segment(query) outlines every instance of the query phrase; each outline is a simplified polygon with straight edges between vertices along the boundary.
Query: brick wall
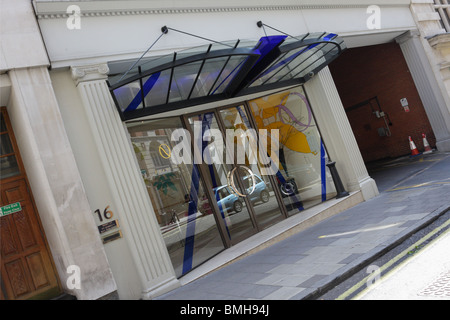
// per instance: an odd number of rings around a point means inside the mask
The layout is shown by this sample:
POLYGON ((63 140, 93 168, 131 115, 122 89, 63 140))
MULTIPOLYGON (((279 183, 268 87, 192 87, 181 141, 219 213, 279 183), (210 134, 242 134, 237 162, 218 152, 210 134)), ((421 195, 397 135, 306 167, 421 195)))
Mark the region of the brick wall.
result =
MULTIPOLYGON (((414 83, 400 48, 397 43, 390 43, 380 45, 349 49, 330 65, 330 69, 363 157, 366 162, 387 158, 392 158, 411 154, 408 137, 411 136, 419 151, 423 151, 422 133, 427 134, 427 139, 431 146, 435 148, 435 137, 414 83), (387 127, 382 117, 378 118, 373 114, 370 104, 356 108, 350 108, 373 97, 377 97, 382 111, 389 115, 385 120, 393 122, 389 128, 392 136, 379 136, 378 128, 387 127), (410 112, 405 112, 400 102, 401 98, 407 98, 409 104, 410 112)), ((374 99, 372 106, 374 110, 379 110, 378 105, 374 99)))

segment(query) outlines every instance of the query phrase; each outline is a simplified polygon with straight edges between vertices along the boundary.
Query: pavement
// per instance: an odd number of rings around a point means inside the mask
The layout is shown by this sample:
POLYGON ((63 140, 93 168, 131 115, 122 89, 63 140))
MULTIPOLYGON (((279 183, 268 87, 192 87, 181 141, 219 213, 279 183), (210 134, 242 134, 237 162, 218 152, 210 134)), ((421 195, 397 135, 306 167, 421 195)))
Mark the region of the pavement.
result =
POLYGON ((370 263, 446 213, 450 208, 450 153, 435 152, 411 158, 407 156, 387 161, 382 161, 368 165, 369 172, 378 184, 380 195, 333 216, 264 249, 215 271, 157 298, 157 300, 298 300, 315 299, 347 278, 370 265, 370 263))

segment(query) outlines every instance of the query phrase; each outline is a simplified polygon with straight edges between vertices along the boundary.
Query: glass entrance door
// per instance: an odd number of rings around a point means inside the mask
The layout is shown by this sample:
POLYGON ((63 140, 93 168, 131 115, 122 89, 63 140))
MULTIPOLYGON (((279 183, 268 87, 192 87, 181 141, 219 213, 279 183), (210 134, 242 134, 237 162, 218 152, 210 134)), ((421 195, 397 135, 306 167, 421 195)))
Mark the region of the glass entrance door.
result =
POLYGON ((202 169, 204 178, 206 183, 209 187, 211 193, 211 197, 216 204, 220 222, 224 231, 226 240, 230 244, 234 244, 257 232, 257 226, 250 207, 244 196, 239 196, 244 192, 241 184, 239 180, 239 172, 232 169, 235 167, 234 160, 230 160, 230 151, 226 146, 226 142, 224 138, 222 127, 215 111, 208 112, 194 115, 187 118, 193 137, 195 159, 202 169), (228 183, 233 180, 237 182, 234 187, 238 188, 238 194, 228 183))
POLYGON ((205 178, 210 186, 212 197, 216 202, 222 227, 230 244, 234 244, 267 227, 283 219, 285 214, 280 210, 279 199, 280 199, 274 186, 274 180, 261 163, 267 163, 267 159, 262 161, 261 157, 267 157, 267 152, 261 153, 258 147, 258 134, 252 127, 244 104, 235 107, 225 108, 215 111, 211 111, 186 117, 194 137, 193 143, 199 157, 197 161, 202 163, 205 178))
POLYGON ((267 143, 260 144, 259 140, 266 137, 261 137, 251 124, 250 119, 244 105, 219 110, 220 117, 227 135, 227 143, 228 149, 234 153, 235 157, 234 166, 238 168, 240 182, 243 187, 245 197, 251 207, 258 229, 261 230, 283 219, 284 215, 280 209, 279 200, 272 173, 267 167, 273 159, 269 159, 266 148, 269 147, 267 143))

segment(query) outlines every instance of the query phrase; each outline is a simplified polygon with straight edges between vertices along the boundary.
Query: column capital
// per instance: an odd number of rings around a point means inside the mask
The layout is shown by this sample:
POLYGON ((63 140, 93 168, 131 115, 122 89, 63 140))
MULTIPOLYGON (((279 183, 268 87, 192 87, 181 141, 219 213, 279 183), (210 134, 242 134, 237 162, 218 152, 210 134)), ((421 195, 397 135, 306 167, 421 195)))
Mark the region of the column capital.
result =
POLYGON ((72 66, 71 71, 72 77, 77 86, 81 82, 99 80, 106 80, 109 72, 109 66, 105 63, 100 64, 80 66, 72 66))
POLYGON ((395 41, 399 44, 401 44, 413 38, 419 38, 420 36, 420 32, 417 30, 410 30, 395 38, 395 41))

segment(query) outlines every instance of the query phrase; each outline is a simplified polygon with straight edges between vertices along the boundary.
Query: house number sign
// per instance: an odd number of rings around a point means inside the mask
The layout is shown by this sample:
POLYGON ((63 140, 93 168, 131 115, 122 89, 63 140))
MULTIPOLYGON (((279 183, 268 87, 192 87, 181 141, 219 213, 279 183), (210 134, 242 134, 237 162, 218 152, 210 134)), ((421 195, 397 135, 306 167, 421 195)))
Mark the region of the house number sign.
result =
POLYGON ((98 217, 101 223, 102 221, 103 223, 103 218, 109 220, 107 219, 111 219, 113 217, 113 213, 110 209, 109 210, 110 206, 108 206, 104 209, 103 214, 101 214, 100 209, 97 209, 93 212, 97 213, 98 217))
POLYGON ((120 230, 118 230, 119 226, 118 220, 110 220, 115 216, 109 205, 102 211, 97 209, 93 212, 96 213, 98 219, 100 223, 98 226, 99 233, 102 235, 102 240, 104 244, 118 239, 122 238, 122 234, 120 230))

